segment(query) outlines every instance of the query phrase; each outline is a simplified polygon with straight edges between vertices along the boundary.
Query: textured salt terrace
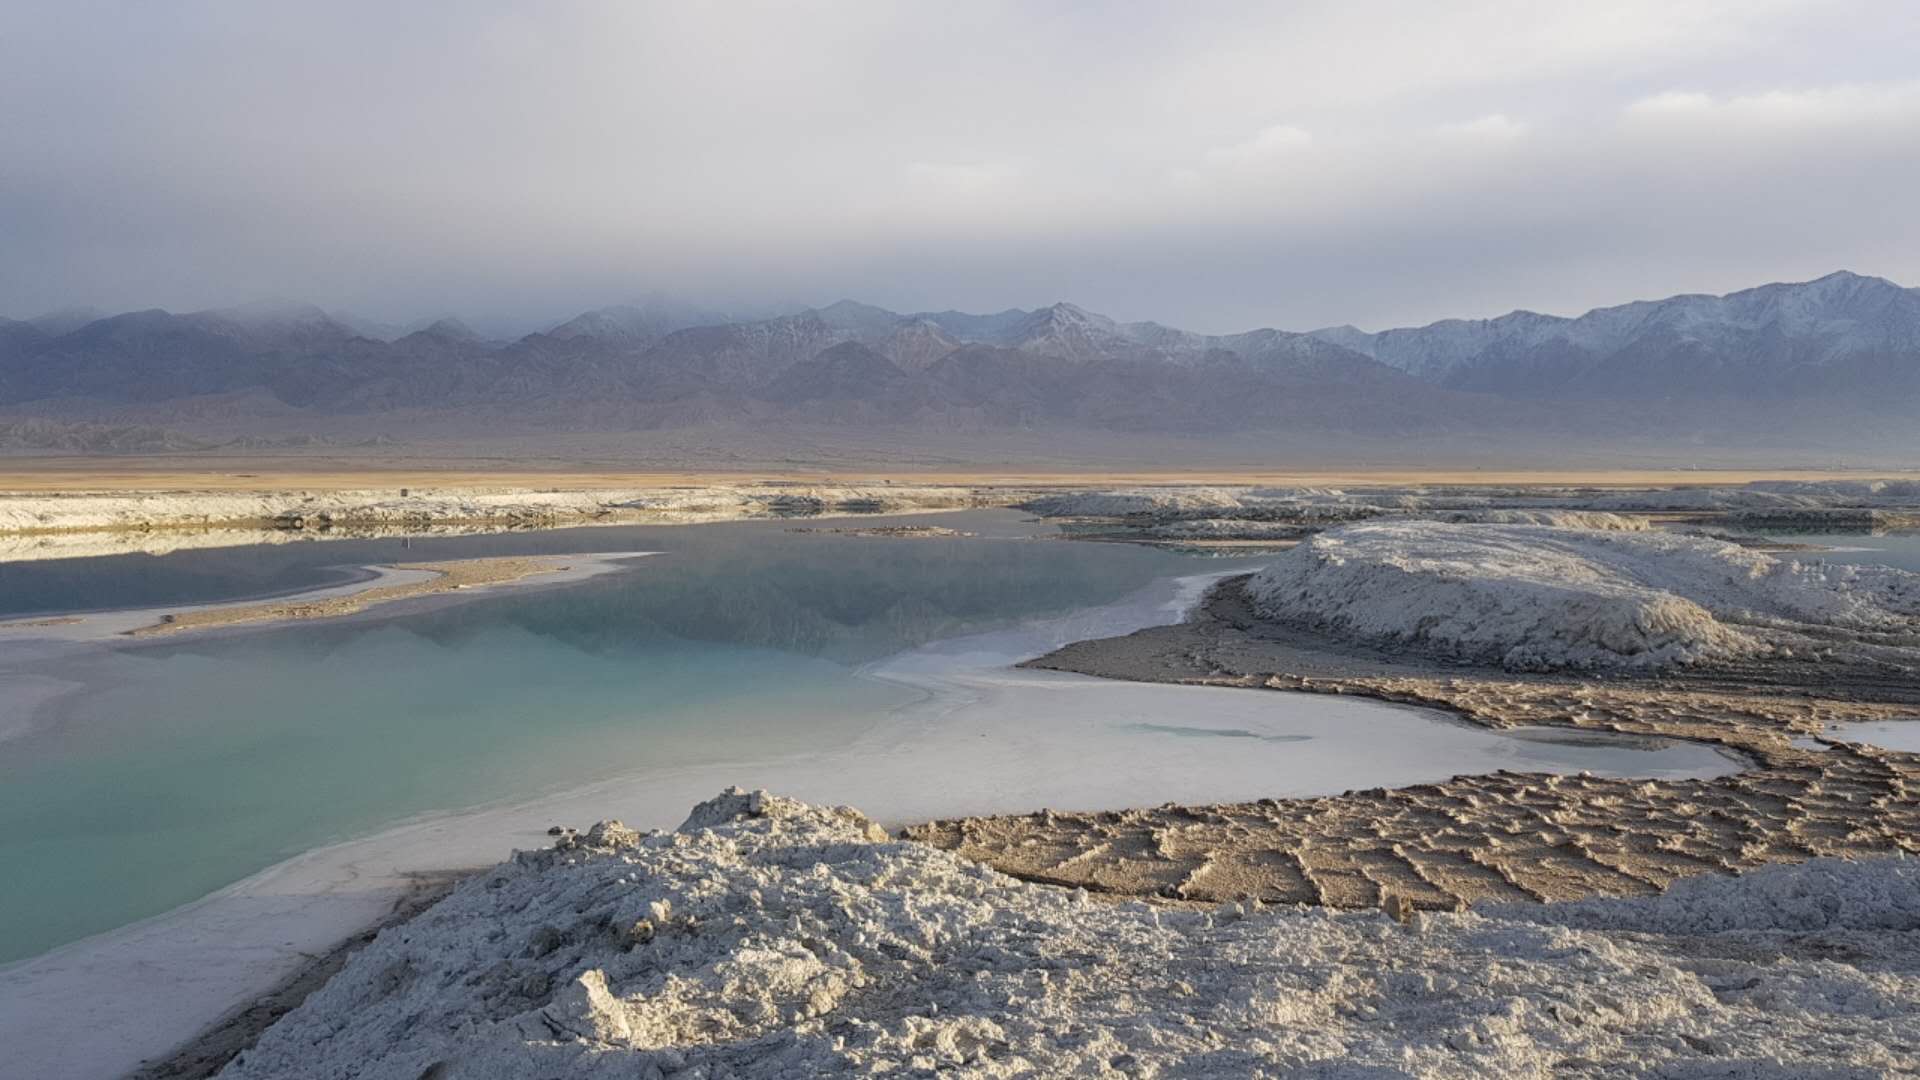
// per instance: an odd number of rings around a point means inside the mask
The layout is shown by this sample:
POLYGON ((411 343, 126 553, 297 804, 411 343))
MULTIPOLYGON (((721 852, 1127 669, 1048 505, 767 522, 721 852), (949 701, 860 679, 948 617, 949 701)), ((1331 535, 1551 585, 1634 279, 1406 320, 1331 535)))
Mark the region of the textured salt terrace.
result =
POLYGON ((1243 908, 1185 911, 1103 903, 1077 892, 1021 883, 932 848, 893 842, 859 814, 733 791, 698 807, 678 833, 640 835, 611 822, 471 879, 440 905, 385 933, 221 1075, 232 1080, 292 1076, 370 1080, 867 1075, 1056 1076, 1670 1076, 1767 1078, 1895 1075, 1920 1064, 1920 863, 1819 861, 1731 878, 1691 878, 1658 897, 1415 915, 1403 926, 1382 915, 1243 908))
POLYGON ((1262 615, 1380 644, 1409 645, 1455 659, 1525 670, 1652 668, 1829 651, 1911 665, 1920 653, 1920 575, 1888 568, 1783 560, 1722 541, 1671 534, 1411 521, 1358 524, 1310 537, 1253 577, 1248 591, 1262 615))

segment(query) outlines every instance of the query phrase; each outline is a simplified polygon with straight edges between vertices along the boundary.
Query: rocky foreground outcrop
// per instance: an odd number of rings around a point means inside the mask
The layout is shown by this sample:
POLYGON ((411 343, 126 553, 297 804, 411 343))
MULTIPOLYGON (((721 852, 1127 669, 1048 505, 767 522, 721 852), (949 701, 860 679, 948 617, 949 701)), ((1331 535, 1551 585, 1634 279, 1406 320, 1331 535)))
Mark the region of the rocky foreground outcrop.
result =
POLYGON ((1893 1075, 1920 1064, 1920 864, 1903 860, 1819 861, 1731 878, 1689 879, 1658 897, 1408 915, 1402 924, 1382 915, 1242 906, 1190 911, 1098 901, 1084 893, 1021 883, 933 847, 894 841, 859 813, 733 790, 701 805, 676 833, 641 835, 610 821, 472 878, 434 908, 385 933, 222 1073, 231 1080, 274 1077, 466 1080, 514 1077, 786 1077, 857 1074, 997 1076, 1455 1076, 1659 1075, 1769 1077, 1893 1075))

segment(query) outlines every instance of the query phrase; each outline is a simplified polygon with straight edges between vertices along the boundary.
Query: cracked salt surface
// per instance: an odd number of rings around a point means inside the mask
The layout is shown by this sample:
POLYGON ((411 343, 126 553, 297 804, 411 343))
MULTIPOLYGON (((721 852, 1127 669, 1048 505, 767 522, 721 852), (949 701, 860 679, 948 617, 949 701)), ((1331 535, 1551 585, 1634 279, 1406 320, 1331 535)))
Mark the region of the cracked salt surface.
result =
POLYGON ((366 1080, 867 1075, 1301 1077, 1647 1076, 1785 1078, 1911 1075, 1920 1059, 1920 867, 1910 859, 1811 863, 1680 882, 1662 896, 1413 915, 1401 926, 1378 914, 1224 907, 1191 912, 1094 901, 1079 892, 1020 883, 931 847, 891 842, 860 814, 733 791, 698 807, 678 833, 643 836, 611 822, 468 880, 447 901, 382 936, 221 1075, 231 1080, 292 1076, 366 1080))

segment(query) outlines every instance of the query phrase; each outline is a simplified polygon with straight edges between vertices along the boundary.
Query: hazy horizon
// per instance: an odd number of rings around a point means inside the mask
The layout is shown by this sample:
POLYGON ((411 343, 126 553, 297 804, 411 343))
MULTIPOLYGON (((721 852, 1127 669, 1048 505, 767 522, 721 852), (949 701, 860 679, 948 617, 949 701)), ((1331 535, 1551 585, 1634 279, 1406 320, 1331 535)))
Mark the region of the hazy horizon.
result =
MULTIPOLYGON (((580 315, 620 306, 674 305, 694 309, 707 309, 731 322, 748 322, 826 309, 843 302, 868 304, 860 297, 842 296, 827 302, 728 309, 723 305, 689 297, 656 293, 624 299, 596 308, 586 308, 529 319, 505 319, 497 315, 447 311, 394 320, 373 319, 360 312, 322 306, 295 297, 265 296, 191 310, 174 310, 169 314, 241 313, 248 309, 317 307, 330 318, 373 322, 392 332, 405 332, 451 318, 487 337, 489 323, 502 336, 519 337, 550 330, 580 315)), ((959 311, 963 314, 986 316, 1010 310, 1038 310, 1064 303, 1124 323, 1156 322, 1183 330, 1193 329, 1146 316, 1121 317, 1086 307, 1066 297, 1042 303, 1032 303, 996 312, 964 310, 952 307, 928 307, 891 313, 904 316, 927 313, 959 311)), ((1491 315, 1449 316, 1437 321, 1456 319, 1485 319, 1525 312, 1572 319, 1599 310, 1635 303, 1668 300, 1675 297, 1634 296, 1576 311, 1547 312, 1513 307, 1491 315)), ((160 308, 106 309, 93 305, 76 305, 28 314, 0 313, 0 317, 28 321, 85 313, 90 320, 160 308)), ((1269 329, 1303 333, 1339 328, 1341 324, 1324 323, 1298 326, 1245 326, 1224 332, 1233 333, 1269 329)), ((1844 274, 1890 281, 1885 277, 1840 268, 1801 282, 1758 282, 1731 292, 1774 285, 1807 284, 1825 277, 1844 274)), ((1354 328, 1367 332, 1419 327, 1381 325, 1354 328)), ((1673 295, 1723 295, 1691 290, 1673 295)), ((1912 289, 1896 280, 1891 284, 1912 289)))
POLYGON ((729 309, 803 308, 847 297, 893 309, 995 311, 1065 300, 1113 316, 1211 332, 1350 324, 1372 329, 1530 310, 1566 316, 1630 300, 1816 278, 1837 269, 1920 282, 1920 223, 1902 208, 1920 176, 1920 7, 1884 0, 1482 5, 1469 12, 1415 3, 1204 6, 1204 11, 979 4, 941 11, 878 4, 677 6, 342 3, 303 10, 201 2, 154 6, 1 2, 0 111, 10 142, 0 187, 0 309, 20 318, 60 308, 206 310, 273 295, 397 324, 442 314, 525 327, 658 291, 729 309))

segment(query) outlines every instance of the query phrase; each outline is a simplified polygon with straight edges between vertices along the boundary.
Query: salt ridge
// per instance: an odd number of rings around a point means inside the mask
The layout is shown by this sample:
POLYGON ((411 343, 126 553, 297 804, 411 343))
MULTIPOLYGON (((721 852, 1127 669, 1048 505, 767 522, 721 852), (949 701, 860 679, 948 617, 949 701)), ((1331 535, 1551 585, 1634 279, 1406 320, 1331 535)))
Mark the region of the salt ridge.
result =
POLYGON ((1889 568, 1786 561, 1726 542, 1671 533, 1579 530, 1523 525, 1472 525, 1411 521, 1354 525, 1313 536, 1254 576, 1247 589, 1261 615, 1375 643, 1412 645, 1454 659, 1524 670, 1646 668, 1741 660, 1806 649, 1909 650, 1920 641, 1920 575, 1889 568))

